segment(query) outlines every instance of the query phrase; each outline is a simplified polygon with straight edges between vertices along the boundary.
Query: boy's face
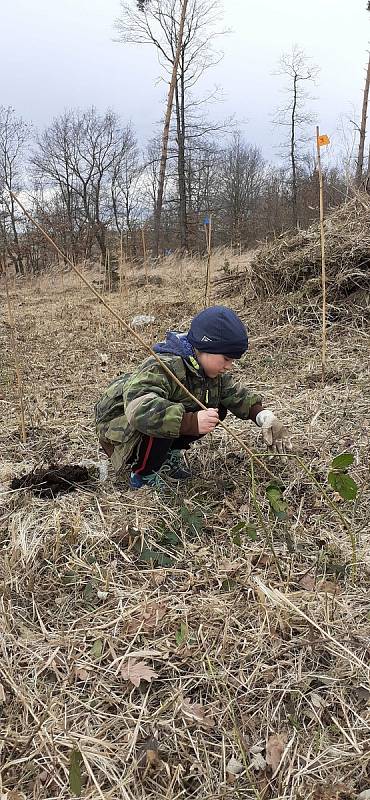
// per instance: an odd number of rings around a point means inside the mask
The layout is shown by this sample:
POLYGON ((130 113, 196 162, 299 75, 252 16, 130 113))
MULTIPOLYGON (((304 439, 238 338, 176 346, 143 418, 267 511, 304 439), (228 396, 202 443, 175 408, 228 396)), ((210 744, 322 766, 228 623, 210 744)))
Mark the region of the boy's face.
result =
POLYGON ((214 378, 232 369, 233 365, 233 359, 230 358, 221 354, 211 354, 197 351, 197 359, 204 371, 207 377, 214 378))

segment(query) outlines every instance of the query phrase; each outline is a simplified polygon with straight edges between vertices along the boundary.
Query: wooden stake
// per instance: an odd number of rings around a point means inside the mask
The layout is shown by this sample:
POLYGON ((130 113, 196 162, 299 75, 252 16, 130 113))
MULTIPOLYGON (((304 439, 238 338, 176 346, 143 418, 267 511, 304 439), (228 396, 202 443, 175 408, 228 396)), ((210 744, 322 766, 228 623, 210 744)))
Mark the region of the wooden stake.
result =
POLYGON ((210 215, 208 224, 209 225, 205 224, 205 230, 207 250, 207 265, 206 280, 205 303, 205 307, 208 307, 210 303, 211 272, 211 246, 212 224, 212 218, 210 215))
POLYGON ((15 333, 15 323, 12 311, 7 278, 7 269, 4 262, 5 285, 7 300, 11 346, 13 353, 14 362, 17 381, 20 412, 20 429, 22 442, 26 443, 26 434, 24 412, 23 385, 21 370, 18 355, 15 333))
POLYGON ((111 271, 110 252, 108 247, 106 252, 107 258, 107 265, 108 285, 108 292, 111 293, 112 289, 112 275, 111 271))
POLYGON ((123 285, 123 232, 121 228, 120 237, 120 295, 122 301, 123 285))
POLYGON ((142 236, 143 257, 144 263, 145 271, 146 283, 147 288, 148 286, 148 273, 147 254, 146 247, 145 230, 143 226, 141 230, 142 236))
POLYGON ((103 282, 104 290, 106 293, 108 284, 107 265, 107 251, 105 252, 104 263, 104 284, 103 282))
POLYGON ((320 215, 320 230, 321 252, 321 266, 322 296, 322 382, 325 383, 326 371, 326 275, 325 252, 324 214, 323 183, 323 179, 321 165, 319 138, 319 126, 316 126, 317 157, 319 181, 319 193, 320 215))

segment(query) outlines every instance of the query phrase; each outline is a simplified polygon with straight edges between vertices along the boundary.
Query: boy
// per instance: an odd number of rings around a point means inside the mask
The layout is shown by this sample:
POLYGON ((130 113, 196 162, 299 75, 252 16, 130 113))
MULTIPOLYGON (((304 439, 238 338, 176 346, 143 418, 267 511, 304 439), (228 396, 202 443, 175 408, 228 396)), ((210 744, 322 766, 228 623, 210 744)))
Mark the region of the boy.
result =
POLYGON ((169 331, 165 341, 152 347, 172 372, 208 409, 203 411, 161 367, 154 357, 150 356, 130 374, 119 376, 107 388, 95 408, 97 430, 102 448, 111 459, 115 471, 119 473, 126 464, 130 465, 130 487, 136 489, 147 486, 154 488, 162 483, 158 474, 163 466, 167 476, 181 481, 192 476, 182 456, 182 451, 188 449, 192 442, 213 431, 220 420, 224 419, 228 410, 241 419, 252 420, 262 428, 263 438, 268 445, 282 452, 287 444, 284 426, 271 411, 262 409, 261 398, 236 382, 229 374, 235 360, 241 358, 248 348, 247 330, 235 312, 225 306, 213 306, 199 313, 192 321, 187 335, 169 331))

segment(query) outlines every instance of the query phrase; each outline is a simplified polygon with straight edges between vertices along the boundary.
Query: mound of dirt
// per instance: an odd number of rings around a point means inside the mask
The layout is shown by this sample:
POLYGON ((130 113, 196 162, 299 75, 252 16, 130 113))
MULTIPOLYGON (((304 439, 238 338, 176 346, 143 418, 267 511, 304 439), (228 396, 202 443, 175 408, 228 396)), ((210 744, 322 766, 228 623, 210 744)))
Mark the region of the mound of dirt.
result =
POLYGON ((87 468, 76 465, 50 465, 49 469, 41 469, 32 471, 18 478, 14 478, 11 484, 11 489, 27 489, 32 491, 32 493, 43 499, 53 498, 58 495, 68 493, 75 491, 79 484, 85 484, 89 482, 90 478, 87 468))

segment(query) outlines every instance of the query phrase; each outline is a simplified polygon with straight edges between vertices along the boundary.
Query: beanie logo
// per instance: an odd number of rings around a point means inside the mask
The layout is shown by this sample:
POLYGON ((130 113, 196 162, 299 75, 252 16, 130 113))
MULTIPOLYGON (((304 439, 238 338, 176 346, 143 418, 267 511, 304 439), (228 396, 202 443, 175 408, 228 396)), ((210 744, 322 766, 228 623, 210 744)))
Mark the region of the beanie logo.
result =
POLYGON ((211 339, 205 335, 205 336, 202 337, 201 341, 210 342, 213 340, 211 339))

